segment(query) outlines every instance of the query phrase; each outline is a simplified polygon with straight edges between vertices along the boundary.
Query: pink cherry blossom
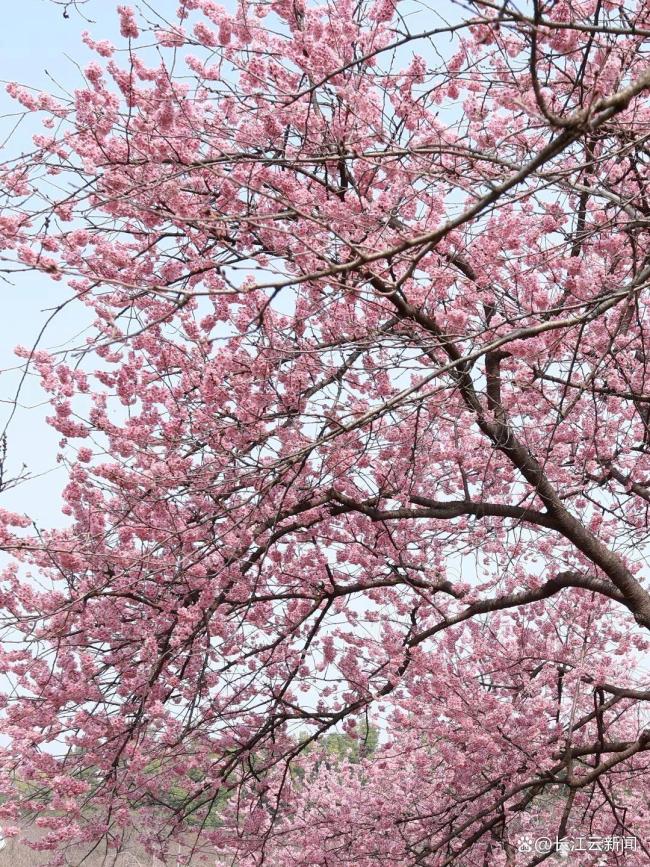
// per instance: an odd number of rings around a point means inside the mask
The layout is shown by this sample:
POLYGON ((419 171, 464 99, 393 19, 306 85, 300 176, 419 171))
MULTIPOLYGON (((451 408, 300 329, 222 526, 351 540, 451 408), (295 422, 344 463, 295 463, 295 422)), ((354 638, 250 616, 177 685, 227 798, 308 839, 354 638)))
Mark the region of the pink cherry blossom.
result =
MULTIPOLYGON (((426 9, 392 2, 239 2, 232 11, 210 0, 183 0, 176 23, 149 20, 130 7, 118 6, 120 44, 83 34, 95 57, 65 99, 14 83, 7 89, 34 128, 33 150, 9 155, 0 168, 0 243, 5 261, 58 281, 90 325, 74 349, 16 348, 17 361, 38 378, 49 403, 48 422, 60 435, 63 529, 35 528, 29 517, 0 509, 2 649, 0 816, 17 835, 34 819, 53 862, 104 842, 115 851, 128 830, 154 855, 179 844, 188 863, 223 859, 246 866, 533 865, 529 838, 620 840, 605 863, 646 865, 650 832, 647 784, 650 598, 647 580, 650 486, 648 167, 650 6, 644 1, 529 4, 450 3, 443 22, 426 9)), ((598 850, 581 850, 581 865, 605 864, 598 850)))

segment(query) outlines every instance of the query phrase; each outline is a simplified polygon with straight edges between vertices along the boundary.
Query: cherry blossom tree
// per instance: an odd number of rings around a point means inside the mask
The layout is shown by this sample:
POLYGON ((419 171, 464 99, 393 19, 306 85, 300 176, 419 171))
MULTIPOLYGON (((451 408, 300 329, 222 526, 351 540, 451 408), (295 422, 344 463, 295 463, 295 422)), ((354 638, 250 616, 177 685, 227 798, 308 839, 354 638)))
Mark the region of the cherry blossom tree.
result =
POLYGON ((56 863, 64 863, 68 846, 119 845, 133 828, 153 853, 178 840, 192 865, 204 856, 237 865, 534 865, 554 857, 530 841, 598 837, 608 849, 581 849, 580 864, 647 864, 650 852, 648 676, 650 605, 646 566, 650 495, 650 269, 648 180, 650 5, 646 0, 452 1, 436 11, 405 0, 242 2, 230 11, 209 0, 182 0, 175 22, 119 6, 121 41, 114 45, 95 32, 83 38, 96 55, 72 96, 8 87, 32 121, 43 125, 29 154, 5 154, 0 230, 5 271, 39 271, 61 284, 93 324, 77 351, 16 350, 46 390, 67 476, 62 506, 67 528, 35 531, 28 517, 2 511, 4 666, 12 683, 2 698, 5 836, 34 815, 56 863), (355 756, 326 749, 333 736, 351 738, 355 756))

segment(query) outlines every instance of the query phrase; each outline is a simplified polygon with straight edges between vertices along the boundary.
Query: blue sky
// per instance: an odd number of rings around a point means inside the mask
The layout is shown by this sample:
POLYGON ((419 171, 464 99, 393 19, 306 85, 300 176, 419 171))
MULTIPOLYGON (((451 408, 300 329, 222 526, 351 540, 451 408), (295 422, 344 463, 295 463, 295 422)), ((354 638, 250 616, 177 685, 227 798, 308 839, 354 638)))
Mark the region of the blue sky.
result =
MULTIPOLYGON (((76 10, 71 6, 68 19, 63 17, 63 7, 50 0, 21 0, 5 7, 0 35, 0 142, 4 142, 16 123, 20 110, 4 91, 5 84, 10 81, 57 92, 56 83, 65 89, 73 89, 82 82, 79 67, 96 58, 80 40, 85 29, 97 38, 107 38, 120 43, 116 12, 117 0, 88 0, 76 10)), ((65 481, 65 472, 56 463, 57 446, 60 436, 45 423, 48 410, 36 377, 28 377, 22 386, 20 404, 7 429, 9 477, 25 463, 33 479, 1 495, 0 506, 32 515, 40 526, 60 525, 64 519, 59 510, 59 493, 65 481)), ((64 285, 37 274, 22 274, 11 277, 11 284, 0 283, 0 290, 4 295, 3 314, 0 320, 0 431, 5 426, 11 411, 11 402, 20 378, 19 361, 12 352, 17 343, 31 347, 52 309, 70 294, 64 285)), ((84 312, 76 305, 71 305, 46 328, 41 344, 44 349, 58 346, 76 336, 84 325, 84 312)), ((30 150, 32 134, 43 131, 35 118, 26 117, 3 146, 2 159, 30 150)), ((156 12, 174 19, 176 0, 154 0, 156 12)))

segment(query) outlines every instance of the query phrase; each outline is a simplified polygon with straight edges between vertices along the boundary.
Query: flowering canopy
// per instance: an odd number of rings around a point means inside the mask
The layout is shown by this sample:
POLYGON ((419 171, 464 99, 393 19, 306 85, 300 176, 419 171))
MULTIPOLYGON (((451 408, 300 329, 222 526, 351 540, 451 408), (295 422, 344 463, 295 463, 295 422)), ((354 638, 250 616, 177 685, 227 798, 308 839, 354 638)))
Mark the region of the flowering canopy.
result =
MULTIPOLYGON (((12 95, 44 124, 31 153, 2 164, 1 242, 5 260, 65 282, 93 318, 93 333, 73 359, 41 350, 18 350, 48 392, 68 474, 63 506, 68 528, 34 535, 24 517, 1 512, 2 546, 11 554, 0 592, 9 643, 1 659, 14 684, 3 700, 6 780, 0 813, 13 833, 30 810, 47 833, 40 844, 53 849, 105 839, 115 848, 131 826, 154 851, 178 839, 193 862, 219 851, 239 865, 485 865, 541 863, 518 840, 537 833, 635 838, 635 851, 611 852, 607 864, 647 864, 650 688, 642 682, 650 615, 645 573, 650 477, 648 168, 650 5, 646 0, 565 0, 450 3, 436 15, 410 2, 246 2, 230 12, 210 0, 182 0, 175 25, 118 7, 122 43, 84 36, 97 55, 71 99, 10 85, 12 95), (360 741, 355 761, 334 760, 318 746, 335 731, 360 741)), ((603 863, 601 854, 585 852, 581 864, 603 863)))

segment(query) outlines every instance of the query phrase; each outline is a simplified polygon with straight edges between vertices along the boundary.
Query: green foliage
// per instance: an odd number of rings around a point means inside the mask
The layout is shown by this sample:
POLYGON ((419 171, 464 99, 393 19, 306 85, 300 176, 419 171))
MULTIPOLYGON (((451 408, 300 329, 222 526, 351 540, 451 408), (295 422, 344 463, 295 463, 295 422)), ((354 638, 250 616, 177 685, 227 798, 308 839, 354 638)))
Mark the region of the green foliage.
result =
POLYGON ((332 756, 341 761, 346 761, 355 764, 364 758, 371 756, 376 750, 379 732, 375 726, 364 723, 359 729, 357 738, 344 733, 334 733, 326 736, 323 743, 325 752, 328 756, 332 756))

